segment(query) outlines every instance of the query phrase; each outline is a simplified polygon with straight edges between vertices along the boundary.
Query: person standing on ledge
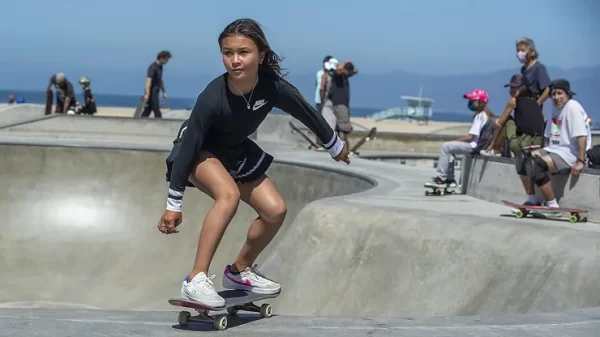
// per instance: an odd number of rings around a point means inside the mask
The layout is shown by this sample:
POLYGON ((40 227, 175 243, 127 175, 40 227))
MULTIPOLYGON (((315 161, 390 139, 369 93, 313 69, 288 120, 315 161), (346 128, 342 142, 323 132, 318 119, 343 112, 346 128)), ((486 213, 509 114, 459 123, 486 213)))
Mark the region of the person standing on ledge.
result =
POLYGON ((163 93, 162 97, 166 100, 168 99, 163 80, 163 65, 167 63, 173 55, 168 51, 162 51, 158 53, 156 61, 152 62, 148 68, 145 86, 144 101, 147 104, 140 117, 149 117, 151 111, 153 111, 156 118, 163 118, 160 109, 160 99, 159 94, 161 90, 163 93))
POLYGON ((225 266, 222 278, 223 288, 244 290, 265 294, 280 293, 281 286, 258 271, 254 262, 274 237, 283 223, 287 211, 284 201, 266 172, 273 158, 249 138, 274 107, 291 114, 317 135, 334 160, 349 163, 348 149, 317 110, 304 98, 296 87, 283 78, 279 57, 271 48, 259 24, 251 19, 238 19, 227 25, 218 38, 222 59, 226 72, 211 81, 199 95, 189 118, 182 125, 174 142, 173 148, 166 160, 167 169, 166 180, 170 181, 166 208, 157 225, 159 231, 166 234, 178 233, 178 227, 182 222, 182 203, 186 186, 195 187, 212 198, 215 202, 204 219, 197 248, 193 269, 184 279, 181 286, 181 297, 217 307, 224 307, 224 299, 215 291, 212 280, 215 276, 207 277, 210 264, 227 227, 237 211, 240 199, 248 204, 259 214, 251 224, 245 242, 233 264, 225 266))

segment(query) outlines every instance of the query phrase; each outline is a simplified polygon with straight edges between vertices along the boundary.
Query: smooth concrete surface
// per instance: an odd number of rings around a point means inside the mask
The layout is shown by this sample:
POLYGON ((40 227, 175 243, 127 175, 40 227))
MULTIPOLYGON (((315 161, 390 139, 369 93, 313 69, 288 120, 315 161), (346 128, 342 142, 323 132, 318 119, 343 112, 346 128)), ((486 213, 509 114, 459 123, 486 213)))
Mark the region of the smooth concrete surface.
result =
POLYGON ((44 117, 44 106, 40 105, 32 104, 20 104, 16 105, 8 105, 4 107, 0 107, 0 128, 10 125, 27 121, 29 121, 44 117))
MULTIPOLYGON (((481 199, 499 203, 503 200, 507 200, 519 203, 524 202, 526 195, 516 170, 513 159, 503 158, 494 158, 478 156, 468 158, 470 169, 466 180, 468 185, 467 190, 468 195, 481 199)), ((586 168, 578 177, 573 177, 570 173, 565 175, 552 175, 551 180, 555 195, 561 207, 589 210, 588 220, 600 223, 600 170, 586 168)), ((544 200, 541 191, 536 186, 536 194, 540 200, 544 200)))
MULTIPOLYGON (((0 184, 5 190, 0 207, 0 214, 11 219, 4 224, 0 250, 0 271, 0 306, 47 306, 113 309, 170 309, 165 299, 178 295, 178 285, 192 265, 202 220, 212 204, 211 199, 190 188, 186 195, 181 236, 164 236, 157 231, 156 224, 164 208, 166 199, 165 154, 161 152, 18 146, 0 146, 0 184), (21 292, 22 280, 35 278, 44 279, 43 293, 21 292), (142 275, 148 279, 141 284, 132 275, 142 275), (68 282, 78 286, 67 287, 68 282)), ((288 219, 278 238, 284 237, 289 223, 308 202, 325 197, 352 193, 370 188, 374 185, 364 180, 320 170, 278 164, 272 166, 268 173, 280 188, 288 207, 288 219)), ((255 217, 255 212, 243 203, 231 224, 210 271, 220 275, 225 265, 232 262, 244 239, 249 225, 255 217)))
MULTIPOLYGON (((259 267, 284 285, 281 297, 271 300, 276 318, 256 320, 252 314, 230 322, 229 330, 214 333, 209 326, 195 326, 183 331, 177 324, 178 308, 167 305, 167 298, 178 295, 181 279, 191 266, 199 225, 211 201, 196 191, 187 192, 184 204, 184 221, 179 235, 163 236, 155 228, 165 203, 164 158, 169 147, 161 144, 157 153, 138 143, 125 141, 117 146, 130 150, 111 149, 116 143, 89 139, 85 146, 97 145, 104 148, 89 150, 67 139, 53 139, 52 146, 16 146, 18 139, 0 148, 0 182, 5 189, 0 211, 4 216, 4 229, 0 234, 0 297, 8 308, 0 309, 0 335, 5 336, 169 336, 209 334, 252 336, 264 335, 309 336, 597 336, 600 329, 600 267, 599 224, 512 218, 507 207, 465 195, 425 198, 423 185, 435 170, 355 158, 350 166, 332 161, 327 153, 301 150, 266 141, 258 142, 280 161, 270 170, 289 206, 287 222, 270 247, 259 257, 259 267), (25 280, 35 280, 35 286, 27 287, 25 280)), ((231 262, 255 213, 242 204, 220 247, 210 272, 216 273, 218 286, 223 263, 231 262)))

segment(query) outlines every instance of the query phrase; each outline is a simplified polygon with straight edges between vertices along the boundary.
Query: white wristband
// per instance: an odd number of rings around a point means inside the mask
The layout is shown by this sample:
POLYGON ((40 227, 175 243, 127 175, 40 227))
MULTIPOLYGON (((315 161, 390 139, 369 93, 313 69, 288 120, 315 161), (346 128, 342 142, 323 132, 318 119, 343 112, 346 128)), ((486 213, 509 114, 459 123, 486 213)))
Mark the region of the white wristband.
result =
POLYGON ((343 149, 343 148, 345 144, 336 134, 336 139, 334 144, 330 149, 329 147, 328 151, 331 156, 331 157, 335 157, 339 155, 343 149))
POLYGON ((169 196, 168 194, 166 209, 170 211, 178 212, 182 212, 183 196, 183 192, 179 192, 171 189, 169 189, 169 196))
POLYGON ((182 200, 176 200, 169 198, 168 197, 167 202, 166 209, 170 211, 177 212, 181 212, 182 210, 182 200))

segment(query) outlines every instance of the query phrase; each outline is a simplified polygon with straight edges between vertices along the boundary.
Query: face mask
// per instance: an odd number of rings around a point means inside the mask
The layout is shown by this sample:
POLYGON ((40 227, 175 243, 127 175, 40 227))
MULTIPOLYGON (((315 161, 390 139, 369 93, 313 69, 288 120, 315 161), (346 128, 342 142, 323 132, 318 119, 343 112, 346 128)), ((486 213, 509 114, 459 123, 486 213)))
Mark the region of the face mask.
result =
POLYGON ((525 63, 527 59, 527 52, 521 51, 520 50, 517 54, 517 57, 521 63, 525 63))
POLYGON ((470 101, 469 100, 468 105, 469 110, 474 111, 474 112, 477 111, 478 105, 476 101, 470 101))

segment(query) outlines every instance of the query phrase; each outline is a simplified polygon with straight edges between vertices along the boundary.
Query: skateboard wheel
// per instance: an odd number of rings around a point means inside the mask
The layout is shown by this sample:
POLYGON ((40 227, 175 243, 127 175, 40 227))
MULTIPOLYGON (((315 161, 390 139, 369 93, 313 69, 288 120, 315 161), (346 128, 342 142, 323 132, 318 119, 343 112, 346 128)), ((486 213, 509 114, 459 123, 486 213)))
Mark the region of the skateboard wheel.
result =
POLYGON ((179 325, 184 327, 188 325, 188 321, 191 316, 191 315, 189 312, 185 311, 181 311, 178 316, 178 321, 179 325))
POLYGON ((269 304, 262 304, 260 308, 260 314, 263 318, 267 318, 272 316, 272 306, 269 304))
POLYGON ((428 196, 429 194, 429 192, 427 191, 425 191, 425 196, 428 196))
POLYGON ((225 316, 220 316, 214 320, 214 328, 217 330, 225 330, 227 327, 227 317, 225 316))
POLYGON ((577 215, 571 215, 569 218, 569 222, 571 223, 575 223, 579 221, 579 216, 577 215))
POLYGON ((524 215, 523 211, 518 211, 515 213, 515 217, 518 218, 522 218, 524 215))
POLYGON ((234 307, 229 307, 228 309, 227 307, 227 311, 230 315, 234 316, 237 315, 238 311, 239 310, 234 307))
POLYGON ((442 190, 440 192, 441 197, 442 196, 446 193, 442 190))

